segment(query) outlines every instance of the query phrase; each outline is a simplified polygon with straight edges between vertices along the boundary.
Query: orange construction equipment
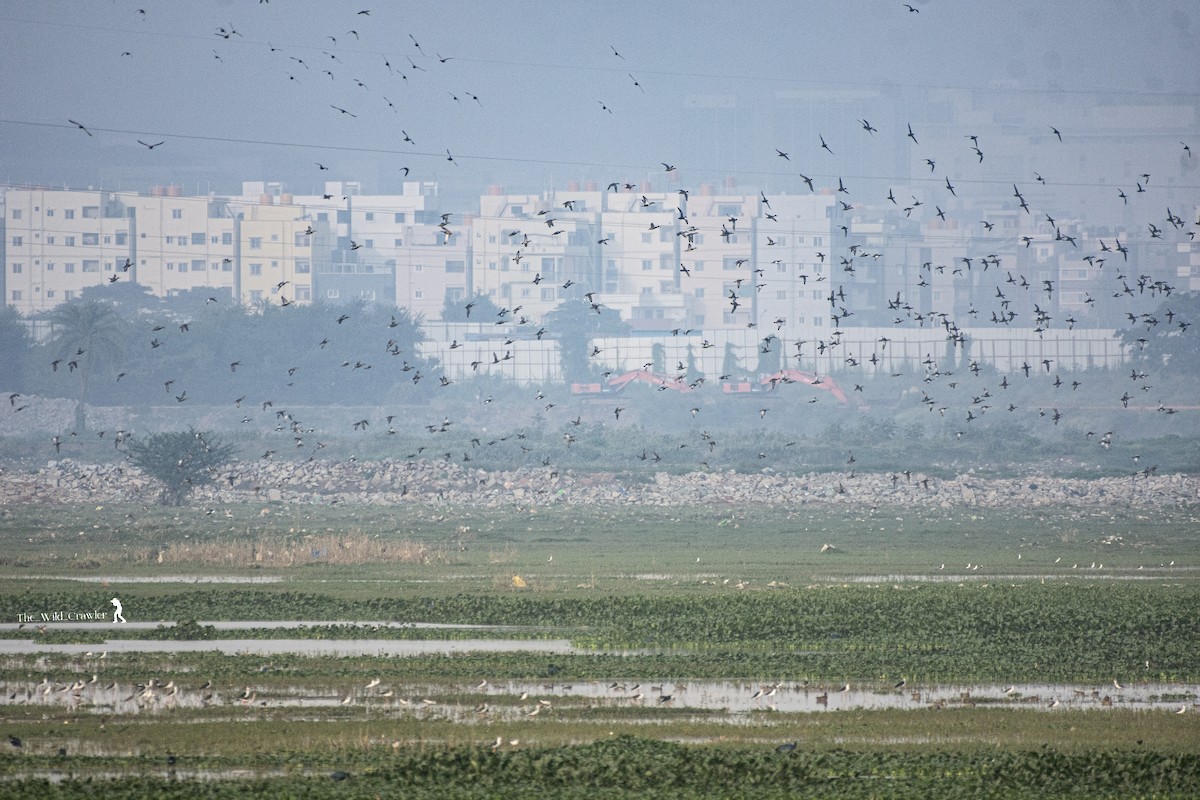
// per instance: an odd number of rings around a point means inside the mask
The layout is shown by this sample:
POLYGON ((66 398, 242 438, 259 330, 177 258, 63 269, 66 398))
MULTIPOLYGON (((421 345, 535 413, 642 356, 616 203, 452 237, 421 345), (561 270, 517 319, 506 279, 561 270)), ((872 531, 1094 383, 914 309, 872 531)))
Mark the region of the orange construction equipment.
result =
POLYGON ((845 393, 831 377, 819 377, 812 373, 791 369, 784 369, 762 378, 759 383, 772 389, 777 388, 780 384, 791 383, 804 383, 828 391, 843 404, 849 405, 849 399, 845 393))
POLYGON ((656 386, 661 390, 672 390, 682 392, 691 392, 694 387, 681 377, 670 378, 645 370, 633 370, 611 378, 604 384, 593 383, 587 384, 572 383, 571 388, 572 394, 592 394, 618 392, 631 382, 645 382, 656 386))

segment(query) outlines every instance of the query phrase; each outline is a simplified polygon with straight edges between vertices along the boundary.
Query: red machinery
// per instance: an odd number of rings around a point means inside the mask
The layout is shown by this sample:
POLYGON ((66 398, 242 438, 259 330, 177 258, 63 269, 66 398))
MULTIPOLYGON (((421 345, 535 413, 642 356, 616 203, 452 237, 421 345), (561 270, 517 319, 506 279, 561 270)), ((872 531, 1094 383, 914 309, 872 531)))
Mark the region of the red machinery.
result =
POLYGON ((829 392, 844 405, 848 405, 850 401, 846 394, 831 377, 819 377, 815 374, 793 369, 785 369, 761 378, 760 384, 775 390, 780 384, 793 383, 804 383, 824 390, 829 392))
POLYGON ((681 378, 670 378, 645 370, 633 370, 611 378, 605 383, 571 384, 572 394, 595 394, 615 392, 619 391, 632 382, 642 382, 657 386, 661 390, 672 390, 682 392, 689 392, 693 390, 693 386, 681 378))

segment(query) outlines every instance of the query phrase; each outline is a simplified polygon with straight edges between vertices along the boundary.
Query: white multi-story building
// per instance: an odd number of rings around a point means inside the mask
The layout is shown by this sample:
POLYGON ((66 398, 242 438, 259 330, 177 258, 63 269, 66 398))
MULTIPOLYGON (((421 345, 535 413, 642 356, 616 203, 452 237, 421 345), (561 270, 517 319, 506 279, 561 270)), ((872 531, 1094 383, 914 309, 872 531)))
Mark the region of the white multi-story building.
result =
POLYGON ((33 189, 7 191, 5 201, 5 302, 27 316, 73 299, 86 287, 99 285, 113 279, 128 279, 130 258, 134 250, 132 235, 133 223, 123 196, 107 192, 33 189))

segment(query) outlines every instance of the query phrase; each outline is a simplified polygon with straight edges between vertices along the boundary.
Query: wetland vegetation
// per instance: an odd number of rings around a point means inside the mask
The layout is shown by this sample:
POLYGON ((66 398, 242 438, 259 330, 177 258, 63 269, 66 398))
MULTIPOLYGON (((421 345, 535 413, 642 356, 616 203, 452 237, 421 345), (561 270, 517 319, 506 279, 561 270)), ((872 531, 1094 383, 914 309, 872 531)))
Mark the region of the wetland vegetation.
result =
POLYGON ((519 796, 691 797, 742 796, 918 797, 935 792, 990 796, 1187 797, 1200 785, 1200 726, 1196 514, 1190 506, 1147 509, 694 508, 518 507, 504 509, 298 506, 270 502, 222 509, 109 506, 9 507, 0 516, 6 579, 0 580, 0 637, 30 644, 0 659, 4 722, 12 743, 0 759, 0 795, 145 797, 270 795, 460 797, 519 796), (469 651, 403 657, 338 653, 338 642, 420 640, 567 640, 573 652, 469 651), (108 651, 116 640, 188 641, 196 652, 108 651), (70 625, 41 621, 42 613, 97 609, 104 619, 70 625), (253 641, 294 640, 286 652, 252 653, 253 641), (111 624, 108 600, 119 596, 132 625, 111 624), (217 641, 244 641, 246 652, 221 653, 217 641), (305 655, 303 641, 329 648, 305 655))

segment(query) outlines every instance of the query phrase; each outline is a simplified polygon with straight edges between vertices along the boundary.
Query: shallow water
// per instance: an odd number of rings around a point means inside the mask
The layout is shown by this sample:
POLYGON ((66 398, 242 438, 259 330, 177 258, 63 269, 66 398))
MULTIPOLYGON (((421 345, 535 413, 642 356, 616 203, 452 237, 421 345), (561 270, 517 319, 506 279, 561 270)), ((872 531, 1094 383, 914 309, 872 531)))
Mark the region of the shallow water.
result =
POLYGON ((1140 684, 1121 687, 1086 685, 1024 684, 1010 687, 945 685, 888 691, 874 688, 708 681, 683 683, 587 681, 572 683, 513 681, 479 684, 381 682, 374 686, 262 685, 228 690, 199 688, 199 679, 191 677, 145 689, 100 681, 79 683, 77 676, 96 662, 92 659, 65 680, 11 681, 3 685, 0 706, 56 707, 91 713, 141 714, 175 710, 226 707, 239 716, 257 708, 330 709, 342 707, 347 714, 399 714, 432 715, 466 723, 523 719, 567 711, 586 720, 589 710, 643 708, 652 722, 655 708, 687 709, 732 722, 758 724, 774 713, 831 712, 853 710, 986 707, 1034 709, 1052 713, 1058 710, 1124 710, 1196 711, 1197 687, 1168 684, 1140 684))
POLYGON ((574 654, 582 651, 572 646, 569 640, 521 639, 405 640, 363 639, 330 640, 318 639, 223 639, 176 641, 111 639, 101 644, 50 644, 20 639, 0 639, 0 655, 61 653, 82 654, 98 651, 117 652, 205 652, 216 651, 229 655, 262 655, 285 654, 343 656, 413 656, 477 651, 498 652, 528 652, 562 654, 574 654))
MULTIPOLYGON (((354 626, 368 630, 376 628, 388 628, 401 629, 406 628, 464 630, 520 630, 533 629, 523 626, 481 625, 441 623, 381 621, 320 620, 200 620, 196 624, 218 630, 293 629, 329 626, 354 626)), ((91 631, 152 630, 161 627, 170 628, 177 624, 173 621, 133 621, 117 625, 106 619, 101 621, 81 622, 46 622, 47 630, 87 630, 91 631)), ((13 631, 34 628, 40 623, 0 623, 0 631, 13 631)))
POLYGON ((54 580, 109 584, 120 584, 199 583, 262 584, 279 582, 284 579, 279 576, 268 575, 250 576, 222 575, 174 575, 152 576, 116 576, 24 575, 13 578, 35 581, 54 580))

